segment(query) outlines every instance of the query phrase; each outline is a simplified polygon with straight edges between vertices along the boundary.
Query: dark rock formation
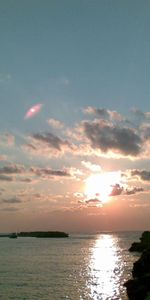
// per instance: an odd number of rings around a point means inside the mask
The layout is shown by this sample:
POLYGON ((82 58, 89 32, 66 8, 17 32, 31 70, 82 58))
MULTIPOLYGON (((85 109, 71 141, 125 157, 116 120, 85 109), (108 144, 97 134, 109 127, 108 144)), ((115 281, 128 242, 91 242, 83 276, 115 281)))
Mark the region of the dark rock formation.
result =
POLYGON ((138 279, 132 279, 130 280, 129 280, 124 284, 127 289, 127 294, 129 299, 132 300, 145 300, 145 299, 147 295, 147 290, 145 286, 146 285, 141 284, 138 279))
POLYGON ((144 231, 142 234, 141 239, 140 237, 140 242, 136 242, 132 243, 131 248, 130 246, 129 251, 133 252, 134 251, 138 252, 142 252, 146 249, 150 248, 150 232, 148 231, 144 231))
POLYGON ((132 251, 136 251, 140 252, 143 251, 140 258, 134 263, 132 273, 133 279, 128 280, 124 285, 126 285, 128 298, 131 300, 150 300, 150 249, 150 232, 146 231, 145 231, 140 239, 141 242, 137 243, 133 243, 130 249, 128 250, 132 251))
POLYGON ((135 262, 133 266, 132 274, 134 278, 140 278, 146 274, 150 274, 150 251, 148 248, 146 251, 145 249, 138 261, 135 262))
POLYGON ((33 232, 22 232, 18 233, 18 236, 21 237, 29 237, 44 238, 64 238, 69 237, 68 233, 56 231, 35 231, 33 232))

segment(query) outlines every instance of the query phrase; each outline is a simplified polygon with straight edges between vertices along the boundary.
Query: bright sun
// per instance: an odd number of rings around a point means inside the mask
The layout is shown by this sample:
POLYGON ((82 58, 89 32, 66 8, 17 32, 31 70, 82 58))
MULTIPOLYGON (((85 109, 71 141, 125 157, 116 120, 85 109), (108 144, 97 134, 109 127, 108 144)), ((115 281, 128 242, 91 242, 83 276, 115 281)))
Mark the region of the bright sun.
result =
POLYGON ((88 200, 89 199, 97 199, 101 202, 104 203, 109 201, 109 197, 113 189, 113 186, 121 183, 121 176, 120 172, 106 172, 108 173, 93 174, 88 177, 85 181, 85 194, 88 200))

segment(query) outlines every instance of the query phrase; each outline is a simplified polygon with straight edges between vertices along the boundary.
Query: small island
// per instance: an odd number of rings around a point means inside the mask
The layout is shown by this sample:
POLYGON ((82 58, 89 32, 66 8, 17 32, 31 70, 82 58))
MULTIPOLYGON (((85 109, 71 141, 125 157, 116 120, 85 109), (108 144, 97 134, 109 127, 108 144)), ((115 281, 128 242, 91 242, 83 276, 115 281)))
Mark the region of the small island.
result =
POLYGON ((68 238, 69 236, 69 234, 64 232, 58 231, 33 231, 29 232, 24 232, 12 233, 0 234, 1 239, 2 238, 7 237, 14 239, 15 237, 15 239, 19 237, 27 237, 44 238, 68 238))
POLYGON ((29 237, 44 238, 65 238, 69 237, 69 234, 64 232, 58 231, 33 231, 29 232, 21 232, 17 234, 19 238, 20 237, 29 237))

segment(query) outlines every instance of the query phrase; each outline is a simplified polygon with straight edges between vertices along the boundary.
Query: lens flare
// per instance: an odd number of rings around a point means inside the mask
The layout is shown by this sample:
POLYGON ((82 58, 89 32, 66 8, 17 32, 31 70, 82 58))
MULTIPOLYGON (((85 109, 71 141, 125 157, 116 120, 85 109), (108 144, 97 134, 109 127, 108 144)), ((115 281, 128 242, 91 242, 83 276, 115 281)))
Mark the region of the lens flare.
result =
POLYGON ((25 115, 24 119, 29 119, 33 117, 40 112, 41 109, 43 105, 41 104, 37 104, 33 106, 27 111, 27 113, 25 115))

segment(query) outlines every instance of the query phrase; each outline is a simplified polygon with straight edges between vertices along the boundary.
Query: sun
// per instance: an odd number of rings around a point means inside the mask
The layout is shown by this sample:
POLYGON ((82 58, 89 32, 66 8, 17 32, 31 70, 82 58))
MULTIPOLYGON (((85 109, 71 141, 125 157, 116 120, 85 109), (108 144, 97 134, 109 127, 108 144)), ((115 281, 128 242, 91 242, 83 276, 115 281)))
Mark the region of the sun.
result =
POLYGON ((89 199, 96 199, 103 203, 105 203, 109 201, 111 193, 115 184, 121 184, 121 175, 119 171, 117 172, 109 172, 94 174, 90 175, 85 181, 85 194, 88 200, 89 199))

